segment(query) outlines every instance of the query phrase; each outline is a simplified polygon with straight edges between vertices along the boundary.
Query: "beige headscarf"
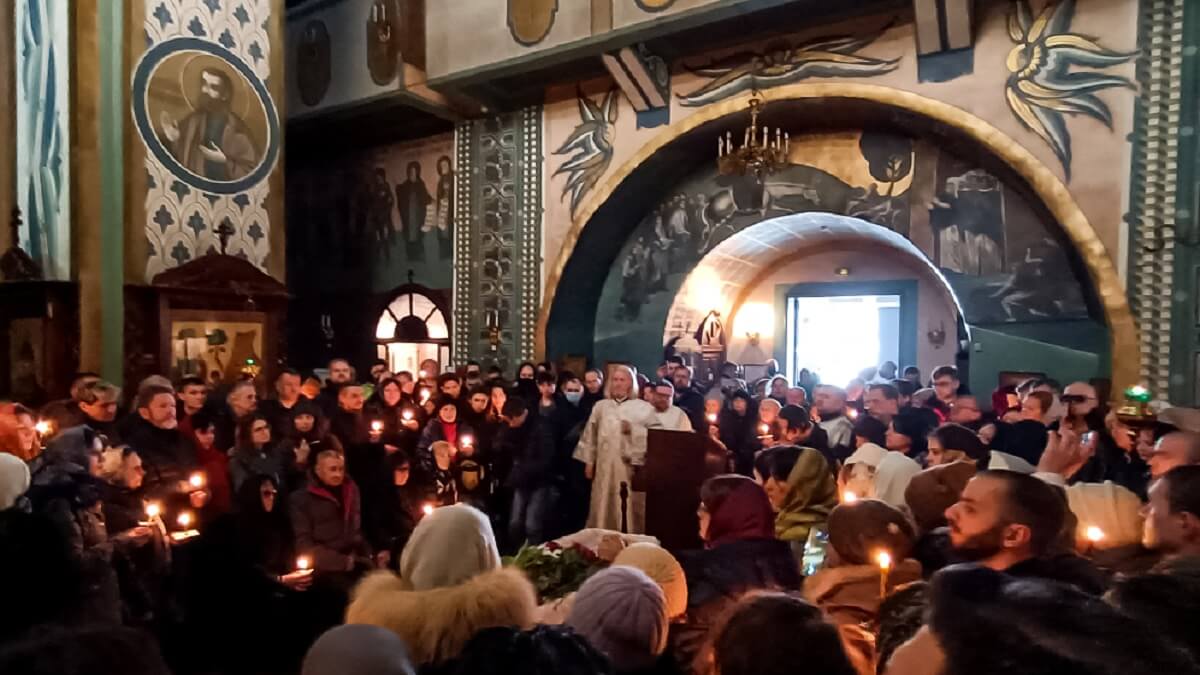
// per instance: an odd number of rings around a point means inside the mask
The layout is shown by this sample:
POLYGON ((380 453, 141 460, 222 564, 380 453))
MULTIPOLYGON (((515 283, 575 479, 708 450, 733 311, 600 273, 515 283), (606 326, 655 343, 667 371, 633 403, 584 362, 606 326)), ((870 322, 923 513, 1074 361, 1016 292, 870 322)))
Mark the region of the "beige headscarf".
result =
POLYGON ((888 452, 876 468, 874 479, 874 497, 894 507, 902 507, 906 505, 905 492, 913 477, 921 472, 921 466, 914 460, 899 452, 888 452))
POLYGON ((400 564, 400 577, 408 588, 417 591, 456 586, 481 573, 500 568, 501 562, 492 528, 486 516, 475 508, 461 504, 436 509, 418 524, 404 550, 400 564))
POLYGON ((657 545, 646 543, 635 543, 621 551, 614 560, 613 565, 629 566, 640 570, 657 583, 663 591, 666 601, 668 619, 672 620, 682 616, 687 610, 688 593, 685 574, 680 564, 669 552, 657 545))

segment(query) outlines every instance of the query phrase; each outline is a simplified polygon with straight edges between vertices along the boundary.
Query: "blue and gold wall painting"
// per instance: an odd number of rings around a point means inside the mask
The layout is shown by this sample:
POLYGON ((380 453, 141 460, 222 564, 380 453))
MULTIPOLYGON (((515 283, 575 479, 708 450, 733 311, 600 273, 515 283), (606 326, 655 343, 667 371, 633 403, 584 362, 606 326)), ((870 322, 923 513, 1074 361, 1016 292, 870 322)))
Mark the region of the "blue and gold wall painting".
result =
POLYGON ((887 133, 850 131, 792 137, 791 164, 761 184, 752 178, 719 175, 714 168, 706 168, 665 195, 657 208, 647 215, 624 246, 603 288, 597 310, 594 358, 599 362, 631 353, 657 353, 672 300, 697 262, 723 239, 763 220, 794 213, 816 211, 853 216, 897 232, 912 240, 944 273, 964 308, 968 323, 1007 323, 1088 318, 1083 282, 1075 277, 1067 257, 1050 228, 1019 194, 979 167, 904 136, 887 133))
POLYGON ((233 0, 218 3, 201 0, 159 0, 145 3, 144 29, 147 48, 134 70, 131 95, 135 127, 146 148, 145 234, 147 243, 146 279, 202 255, 222 250, 264 269, 271 251, 269 198, 271 176, 280 150, 281 135, 277 109, 268 89, 272 44, 267 30, 274 4, 271 0, 233 0), (227 232, 219 239, 218 228, 227 232))
POLYGON ((1010 74, 1006 84, 1006 99, 1011 110, 1024 127, 1048 143, 1062 164, 1068 182, 1071 175, 1071 138, 1064 115, 1081 115, 1097 120, 1112 130, 1112 116, 1108 105, 1096 95, 1110 88, 1134 88, 1134 83, 1124 76, 1074 70, 1076 66, 1097 69, 1103 69, 1123 64, 1135 57, 1137 53, 1116 51, 1101 46, 1095 38, 1070 31, 1075 9, 1075 0, 1048 3, 1035 17, 1027 0, 1016 0, 1008 18, 1008 34, 1016 45, 1005 60, 1010 74))
POLYGON ((571 134, 553 154, 569 156, 567 160, 555 171, 554 175, 565 174, 569 177, 563 189, 562 198, 570 197, 572 215, 576 212, 583 198, 597 183, 612 162, 615 125, 618 118, 619 100, 618 91, 614 89, 604 94, 598 104, 580 91, 577 96, 580 117, 580 121, 571 134))
POLYGON ((300 272, 288 276, 290 285, 299 290, 311 285, 323 292, 368 288, 381 293, 404 283, 410 269, 418 282, 434 288, 450 288, 452 281, 451 271, 455 173, 451 158, 453 147, 452 135, 443 135, 418 144, 390 146, 320 164, 308 164, 290 169, 288 190, 289 268, 297 271, 318 266, 327 271, 318 277, 300 272))
POLYGON ((511 34, 515 41, 526 46, 533 46, 543 41, 552 29, 558 9, 558 0, 508 0, 508 24, 511 34))
POLYGON ((870 77, 890 72, 898 67, 900 57, 889 59, 861 56, 858 52, 875 42, 890 26, 866 36, 821 36, 793 46, 786 41, 770 43, 760 52, 743 51, 719 58, 698 66, 683 65, 685 69, 710 81, 685 94, 678 94, 681 105, 689 107, 702 106, 750 90, 761 90, 813 78, 828 77, 870 77))

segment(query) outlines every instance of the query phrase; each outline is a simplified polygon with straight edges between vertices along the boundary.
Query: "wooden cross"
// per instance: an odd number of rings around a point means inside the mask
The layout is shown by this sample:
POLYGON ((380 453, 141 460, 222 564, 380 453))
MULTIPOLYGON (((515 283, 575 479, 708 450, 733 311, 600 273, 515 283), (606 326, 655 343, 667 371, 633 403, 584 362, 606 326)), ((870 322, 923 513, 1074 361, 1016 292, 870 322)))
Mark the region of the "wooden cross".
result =
POLYGON ((222 255, 226 255, 226 251, 228 240, 236 231, 227 219, 223 219, 219 225, 212 231, 217 234, 220 246, 220 251, 222 255))

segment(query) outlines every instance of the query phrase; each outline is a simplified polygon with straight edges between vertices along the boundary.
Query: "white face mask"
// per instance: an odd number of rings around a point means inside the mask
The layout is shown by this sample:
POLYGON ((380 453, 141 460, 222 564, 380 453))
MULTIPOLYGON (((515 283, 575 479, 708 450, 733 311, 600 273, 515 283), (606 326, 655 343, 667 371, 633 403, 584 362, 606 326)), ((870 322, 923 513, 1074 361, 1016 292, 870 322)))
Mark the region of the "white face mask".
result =
POLYGON ((564 392, 564 396, 569 403, 573 404, 578 404, 581 400, 584 392, 579 392, 567 391, 569 392, 564 392))

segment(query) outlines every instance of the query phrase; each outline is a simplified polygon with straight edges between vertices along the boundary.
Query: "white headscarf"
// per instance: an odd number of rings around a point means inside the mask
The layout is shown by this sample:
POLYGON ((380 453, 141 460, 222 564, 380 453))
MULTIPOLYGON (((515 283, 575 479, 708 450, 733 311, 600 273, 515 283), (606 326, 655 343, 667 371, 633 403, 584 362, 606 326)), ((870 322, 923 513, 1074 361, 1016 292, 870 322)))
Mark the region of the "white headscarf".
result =
POLYGON ((436 509, 418 524, 404 550, 400 564, 400 577, 408 587, 419 591, 456 586, 481 573, 499 569, 501 562, 495 538, 488 518, 475 508, 461 504, 436 509))
POLYGON ((921 466, 914 460, 899 452, 888 452, 881 460, 875 471, 874 486, 874 497, 894 507, 900 508, 906 506, 905 492, 913 477, 922 471, 921 466))
POLYGON ((11 508, 16 502, 28 489, 30 485, 30 471, 26 462, 11 454, 0 452, 0 510, 11 508))

